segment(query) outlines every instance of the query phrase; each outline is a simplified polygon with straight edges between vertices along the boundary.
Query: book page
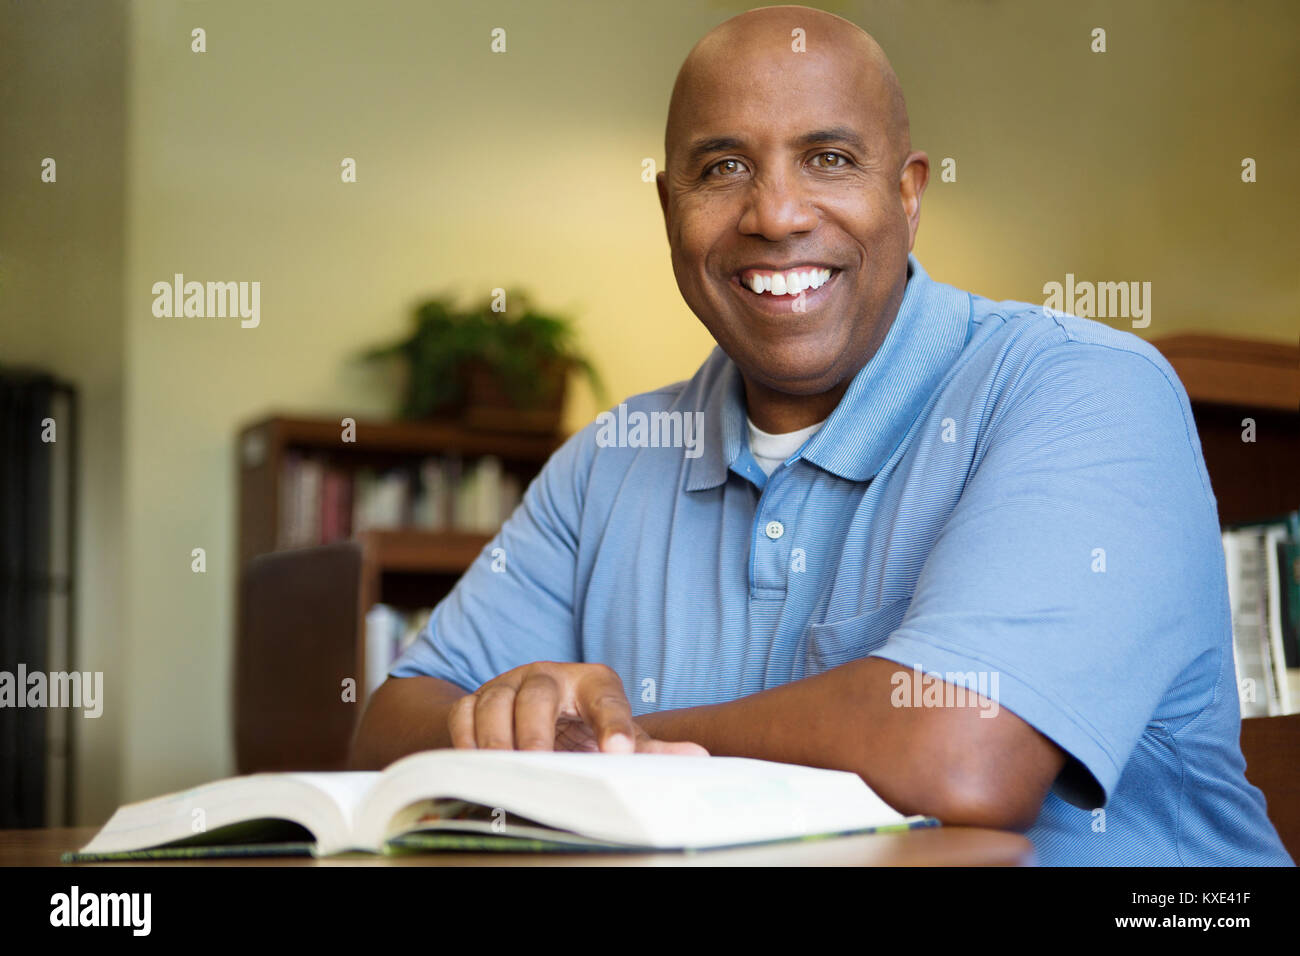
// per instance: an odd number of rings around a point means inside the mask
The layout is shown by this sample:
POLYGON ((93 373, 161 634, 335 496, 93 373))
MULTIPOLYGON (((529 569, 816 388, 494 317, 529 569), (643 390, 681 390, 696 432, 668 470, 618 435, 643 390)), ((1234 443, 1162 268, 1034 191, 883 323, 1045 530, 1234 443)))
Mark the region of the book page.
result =
POLYGON ((347 772, 303 772, 285 775, 309 784, 327 794, 338 807, 350 831, 354 828, 357 810, 381 773, 371 771, 349 771, 347 772))
POLYGON ((418 801, 442 798, 461 800, 525 817, 540 824, 609 843, 667 847, 726 845, 861 829, 900 823, 905 818, 887 805, 855 774, 741 758, 494 751, 442 750, 404 757, 386 770, 363 806, 356 831, 367 844, 382 844, 409 822, 400 813, 418 801))
POLYGON ((229 779, 121 807, 84 849, 83 853, 106 853, 155 847, 180 841, 201 842, 221 834, 229 825, 257 821, 285 820, 307 829, 327 853, 349 840, 356 805, 377 773, 293 774, 262 773, 229 779))

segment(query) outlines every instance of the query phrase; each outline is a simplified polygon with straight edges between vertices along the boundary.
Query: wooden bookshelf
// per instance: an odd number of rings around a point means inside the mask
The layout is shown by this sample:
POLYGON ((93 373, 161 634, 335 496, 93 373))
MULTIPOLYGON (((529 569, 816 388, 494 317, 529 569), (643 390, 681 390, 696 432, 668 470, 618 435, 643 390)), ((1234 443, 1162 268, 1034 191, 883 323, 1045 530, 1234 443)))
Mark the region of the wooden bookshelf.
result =
POLYGON ((1182 334, 1155 339, 1151 342, 1174 367, 1193 403, 1250 407, 1300 414, 1300 345, 1200 334, 1182 334))
MULTIPOLYGON (((1267 519, 1300 508, 1300 346, 1202 334, 1168 336, 1151 342, 1173 366, 1189 395, 1210 480, 1217 500, 1221 524, 1267 519), (1246 417, 1255 420, 1256 441, 1244 443, 1242 435, 1246 417)), ((1241 738, 1247 778, 1266 794, 1269 815, 1290 853, 1300 859, 1300 792, 1296 785, 1296 760, 1300 752, 1300 715, 1243 718, 1241 738)))
POLYGON ((440 574, 464 572, 490 540, 491 535, 457 531, 427 532, 405 529, 363 531, 358 537, 363 543, 363 551, 376 567, 386 571, 440 574))
POLYGON ((1300 508, 1300 345, 1188 333, 1150 341, 1173 366, 1188 393, 1212 485, 1218 504, 1221 524, 1258 520, 1300 508), (1243 419, 1255 420, 1256 441, 1242 441, 1243 419))
POLYGON ((491 541, 492 534, 462 530, 368 529, 352 535, 350 540, 288 549, 281 537, 282 480, 289 455, 314 456, 355 476, 360 469, 408 468, 431 456, 456 455, 467 461, 491 454, 525 487, 563 440, 563 435, 475 430, 452 424, 356 421, 354 441, 343 441, 343 421, 275 415, 246 426, 237 438, 239 576, 236 599, 236 754, 239 773, 297 769, 344 769, 349 737, 365 701, 365 615, 377 602, 405 608, 434 607, 491 541), (357 702, 340 710, 338 688, 340 674, 357 678, 357 702))
MULTIPOLYGON (((280 487, 286 455, 291 452, 319 455, 348 468, 393 467, 413 463, 432 455, 457 454, 469 459, 490 454, 502 460, 510 471, 524 479, 531 479, 562 442, 564 436, 470 430, 453 424, 357 421, 354 442, 343 442, 341 420, 272 416, 250 425, 241 431, 238 440, 239 479, 239 553, 241 567, 250 557, 279 549, 280 487)), ((444 543, 454 546, 454 537, 440 542, 435 531, 425 544, 434 551, 444 543)), ((398 547, 397 554, 410 554, 398 547)))
POLYGON ((414 530, 371 530, 356 536, 362 551, 360 590, 362 614, 377 603, 386 603, 398 607, 432 607, 445 595, 491 540, 492 535, 452 531, 434 533, 414 530))

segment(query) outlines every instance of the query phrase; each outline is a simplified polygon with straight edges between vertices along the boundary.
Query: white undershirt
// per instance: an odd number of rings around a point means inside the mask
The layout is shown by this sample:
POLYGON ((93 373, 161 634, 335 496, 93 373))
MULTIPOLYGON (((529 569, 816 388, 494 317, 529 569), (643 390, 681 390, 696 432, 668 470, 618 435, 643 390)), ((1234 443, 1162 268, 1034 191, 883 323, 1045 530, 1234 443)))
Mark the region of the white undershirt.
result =
POLYGON ((770 476, 776 469, 795 452, 819 429, 823 422, 819 422, 796 431, 780 434, 771 434, 758 429, 747 416, 750 450, 755 460, 765 474, 770 476))

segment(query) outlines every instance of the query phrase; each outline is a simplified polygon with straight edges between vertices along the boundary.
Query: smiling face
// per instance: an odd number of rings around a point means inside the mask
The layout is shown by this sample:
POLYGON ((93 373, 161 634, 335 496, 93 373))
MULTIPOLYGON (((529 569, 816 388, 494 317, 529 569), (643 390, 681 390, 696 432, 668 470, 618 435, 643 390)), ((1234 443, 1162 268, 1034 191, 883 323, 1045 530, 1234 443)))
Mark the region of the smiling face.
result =
POLYGON ((783 430, 819 420, 832 409, 854 375, 878 348, 900 305, 929 164, 923 153, 910 153, 905 112, 892 72, 875 42, 847 21, 805 7, 759 9, 727 22, 697 44, 680 72, 669 113, 666 168, 658 180, 676 279, 684 299, 744 375, 752 419, 783 430), (791 30, 804 29, 807 52, 792 52, 791 30))

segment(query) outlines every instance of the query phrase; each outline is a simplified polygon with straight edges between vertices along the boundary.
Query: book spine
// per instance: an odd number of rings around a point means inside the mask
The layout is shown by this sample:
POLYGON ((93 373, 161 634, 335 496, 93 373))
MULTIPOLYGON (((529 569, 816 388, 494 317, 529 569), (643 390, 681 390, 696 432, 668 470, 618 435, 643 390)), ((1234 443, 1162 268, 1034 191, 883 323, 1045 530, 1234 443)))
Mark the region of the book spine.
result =
POLYGON ((1294 714, 1296 702, 1292 698, 1287 667, 1282 617, 1281 600, 1282 571, 1278 559, 1278 546, 1286 540, 1286 529, 1283 524, 1267 529, 1263 536, 1264 562, 1265 566, 1264 582, 1265 590, 1262 612, 1266 621, 1270 655, 1274 668, 1275 685, 1277 689, 1277 714, 1294 714))
POLYGON ((297 505, 298 497, 298 483, 301 458, 298 453, 291 451, 285 453, 282 465, 278 504, 279 514, 279 524, 277 532, 277 548, 292 548, 296 539, 298 519, 297 505))
POLYGON ((1300 668, 1300 541, 1294 532, 1288 531, 1288 538, 1278 543, 1278 561, 1281 580, 1279 586, 1279 596, 1282 607, 1282 622, 1287 669, 1300 668))
POLYGON ((453 526, 456 530, 473 531, 475 527, 475 504, 478 486, 478 462, 462 466, 453 502, 453 526))
POLYGON ((480 492, 479 531, 486 534, 496 533, 502 523, 501 506, 503 479, 503 470, 501 460, 495 456, 489 455, 482 458, 482 486, 480 492))
POLYGON ((446 501, 445 474, 442 460, 431 456, 420 463, 416 477, 417 490, 414 499, 412 519, 413 526, 430 531, 441 531, 446 525, 446 501))
POLYGON ((388 605, 376 604, 366 613, 366 694, 373 693, 384 681, 394 659, 393 650, 396 635, 400 635, 403 622, 400 614, 388 605))
POLYGON ((337 504, 338 526, 341 540, 351 538, 353 534, 353 510, 354 474, 346 472, 340 472, 339 497, 337 504))
POLYGON ((297 503, 299 518, 298 534, 294 546, 310 546, 320 542, 321 489, 323 478, 323 467, 320 460, 305 458, 301 464, 297 503))
POLYGON ((372 527, 371 513, 376 481, 375 473, 370 468, 363 468, 354 475, 353 488, 353 503, 352 534, 357 535, 372 527))
POLYGON ((1266 645, 1262 637, 1259 618, 1259 594, 1254 550, 1251 546, 1252 531, 1228 529, 1222 532, 1231 616, 1233 658, 1240 701, 1241 717, 1267 716, 1269 712, 1269 690, 1271 678, 1264 654, 1266 645))
POLYGON ((1266 690, 1267 714, 1273 716, 1281 714, 1281 700, 1276 681, 1276 672, 1268 623, 1268 611, 1269 591, 1267 584, 1267 565, 1265 555, 1265 534, 1259 527, 1242 530, 1247 544, 1243 552, 1243 562, 1246 599, 1249 605, 1248 614, 1250 640, 1258 646, 1266 690))
POLYGON ((337 540, 340 536, 338 505, 340 489, 340 476, 336 468, 327 467, 324 472, 321 489, 319 522, 320 530, 320 543, 329 544, 337 540))

